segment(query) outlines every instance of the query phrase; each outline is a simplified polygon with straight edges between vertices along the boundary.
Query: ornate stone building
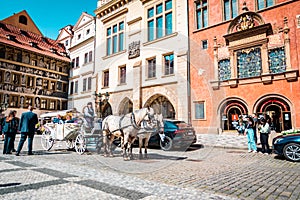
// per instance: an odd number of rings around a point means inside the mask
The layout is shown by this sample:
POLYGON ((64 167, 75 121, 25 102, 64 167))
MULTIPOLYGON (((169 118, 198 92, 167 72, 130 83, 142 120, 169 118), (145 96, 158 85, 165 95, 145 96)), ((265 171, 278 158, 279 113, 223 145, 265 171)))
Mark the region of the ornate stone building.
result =
POLYGON ((95 12, 96 16, 95 70, 98 75, 97 92, 110 94, 109 102, 103 105, 102 109, 105 116, 111 110, 113 114, 121 115, 148 105, 153 107, 157 113, 162 113, 165 118, 188 120, 187 73, 187 52, 188 48, 187 19, 187 3, 183 1, 167 0, 161 0, 157 1, 149 0, 123 0, 111 1, 99 0, 97 8, 95 12))
POLYGON ((223 1, 189 0, 189 30, 191 43, 191 82, 193 103, 192 108, 192 122, 198 133, 210 133, 234 130, 237 118, 241 116, 256 113, 260 116, 269 115, 275 124, 277 132, 293 128, 300 128, 300 105, 299 96, 300 92, 299 77, 299 53, 300 21, 299 13, 300 7, 300 2, 289 0, 270 1, 262 0, 247 1, 247 6, 244 1, 223 1))
POLYGON ((94 99, 93 95, 96 90, 96 78, 94 66, 95 33, 95 18, 87 13, 83 12, 74 26, 69 25, 60 30, 57 40, 65 45, 69 53, 71 61, 71 67, 69 73, 69 84, 68 109, 76 108, 81 113, 88 102, 92 102, 94 105, 94 99))
POLYGON ((68 72, 70 64, 70 60, 63 45, 52 39, 44 37, 25 10, 20 12, 0 21, 0 100, 3 105, 8 105, 7 112, 12 109, 17 110, 19 115, 30 105, 35 107, 37 113, 42 113, 51 110, 56 110, 67 109, 68 87, 68 72))

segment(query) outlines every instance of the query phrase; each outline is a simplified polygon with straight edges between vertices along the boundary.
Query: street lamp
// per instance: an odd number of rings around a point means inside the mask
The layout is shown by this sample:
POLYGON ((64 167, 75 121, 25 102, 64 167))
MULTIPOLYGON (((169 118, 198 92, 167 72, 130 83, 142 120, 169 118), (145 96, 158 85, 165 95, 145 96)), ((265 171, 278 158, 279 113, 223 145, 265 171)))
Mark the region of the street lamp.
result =
POLYGON ((102 111, 103 113, 102 106, 104 105, 108 102, 109 98, 109 96, 110 96, 108 92, 107 92, 103 94, 99 93, 97 94, 96 90, 94 93, 95 105, 95 107, 97 112, 97 116, 102 119, 103 114, 102 111))

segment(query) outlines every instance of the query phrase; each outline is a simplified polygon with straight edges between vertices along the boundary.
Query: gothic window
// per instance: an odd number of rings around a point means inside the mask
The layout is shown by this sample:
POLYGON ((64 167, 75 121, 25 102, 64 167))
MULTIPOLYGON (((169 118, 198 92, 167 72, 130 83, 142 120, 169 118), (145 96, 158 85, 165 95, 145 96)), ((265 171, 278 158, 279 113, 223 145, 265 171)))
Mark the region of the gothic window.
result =
POLYGON ((272 49, 268 51, 269 67, 270 73, 278 73, 285 72, 286 70, 286 59, 284 46, 280 48, 272 49))
POLYGON ((262 65, 261 55, 261 51, 260 47, 253 47, 255 48, 246 49, 237 51, 237 54, 238 78, 245 78, 259 76, 261 75, 262 65))
POLYGON ((231 77, 231 73, 230 60, 228 59, 223 59, 225 60, 220 60, 218 64, 219 78, 220 82, 221 81, 229 80, 231 77))

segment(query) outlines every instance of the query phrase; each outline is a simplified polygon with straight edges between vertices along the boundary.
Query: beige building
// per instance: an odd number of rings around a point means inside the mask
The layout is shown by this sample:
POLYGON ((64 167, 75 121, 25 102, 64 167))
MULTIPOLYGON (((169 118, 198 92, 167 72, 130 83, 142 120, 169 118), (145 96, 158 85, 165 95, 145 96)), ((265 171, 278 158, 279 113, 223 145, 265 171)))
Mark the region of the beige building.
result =
POLYGON ((71 66, 69 74, 68 109, 76 108, 78 111, 83 112, 84 107, 86 106, 88 102, 94 102, 93 94, 96 90, 96 77, 94 74, 94 65, 95 23, 95 18, 91 15, 85 12, 83 12, 74 26, 69 25, 61 29, 58 37, 58 41, 65 45, 68 50, 70 56, 71 62, 71 66))
POLYGON ((98 5, 95 11, 96 17, 96 32, 95 57, 95 71, 98 75, 97 88, 97 92, 103 94, 107 92, 111 95, 107 103, 103 104, 101 108, 102 113, 106 115, 111 112, 118 115, 124 114, 148 105, 153 107, 158 113, 162 113, 165 118, 174 118, 188 121, 188 108, 187 53, 188 49, 187 20, 187 3, 183 1, 169 0, 152 1, 152 0, 118 0, 114 1, 98 1, 98 5))

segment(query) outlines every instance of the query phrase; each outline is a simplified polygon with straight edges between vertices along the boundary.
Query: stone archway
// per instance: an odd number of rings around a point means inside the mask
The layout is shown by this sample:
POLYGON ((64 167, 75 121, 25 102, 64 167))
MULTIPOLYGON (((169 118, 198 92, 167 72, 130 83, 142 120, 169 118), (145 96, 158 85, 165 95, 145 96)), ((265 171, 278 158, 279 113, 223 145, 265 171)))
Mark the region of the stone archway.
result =
POLYGON ((248 114, 248 109, 246 103, 240 99, 236 98, 228 98, 230 99, 226 99, 223 103, 220 104, 220 109, 219 109, 221 117, 220 118, 220 124, 221 128, 223 131, 236 130, 236 125, 237 127, 239 118, 244 116, 248 114))
POLYGON ((156 113, 160 114, 160 112, 163 116, 163 118, 174 119, 175 119, 176 113, 174 107, 167 97, 166 97, 162 95, 156 94, 158 95, 154 95, 147 100, 149 101, 146 101, 145 106, 149 106, 153 108, 155 112, 156 113))
POLYGON ((133 111, 133 102, 128 98, 126 97, 120 102, 118 111, 118 115, 124 115, 133 111))
POLYGON ((292 128, 291 104, 289 100, 284 97, 277 95, 266 95, 258 100, 255 104, 254 108, 254 112, 255 112, 261 117, 270 117, 270 125, 272 125, 276 132, 280 132, 284 130, 288 130, 292 128))

